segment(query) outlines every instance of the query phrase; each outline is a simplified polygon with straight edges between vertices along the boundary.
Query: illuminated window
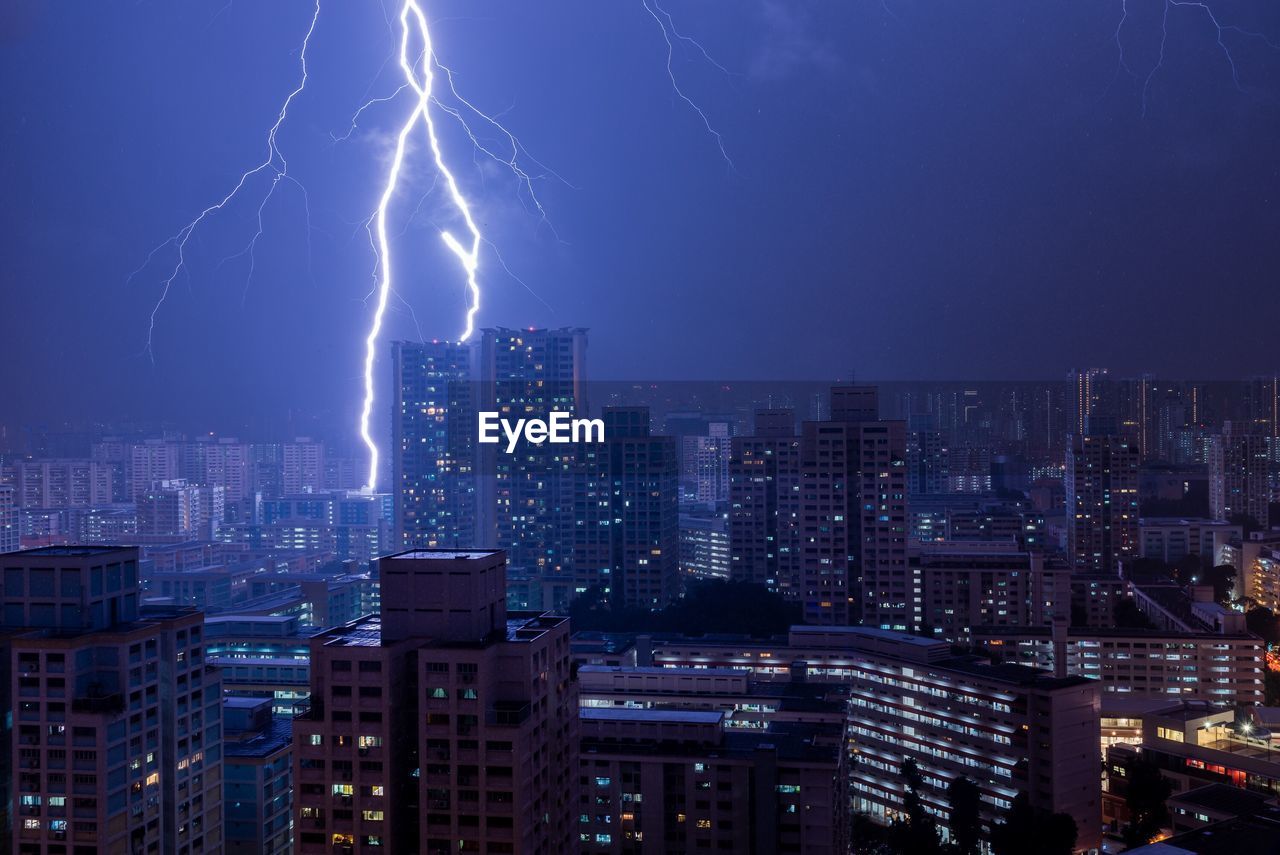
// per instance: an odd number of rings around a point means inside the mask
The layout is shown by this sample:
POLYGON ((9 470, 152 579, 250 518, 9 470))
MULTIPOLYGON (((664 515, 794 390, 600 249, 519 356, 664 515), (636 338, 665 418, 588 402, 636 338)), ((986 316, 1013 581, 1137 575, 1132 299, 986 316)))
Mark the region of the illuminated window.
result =
POLYGON ((350 796, 354 794, 353 784, 333 784, 331 787, 331 794, 335 795, 350 796))
POLYGON ((365 821, 383 821, 384 817, 384 812, 381 810, 362 810, 362 816, 365 821))
POLYGON ((382 743, 382 738, 379 736, 369 736, 363 735, 358 737, 358 741, 357 743, 359 748, 381 747, 382 743))
POLYGON ((1157 737, 1176 742, 1185 742, 1185 736, 1182 731, 1161 726, 1157 728, 1157 737))
POLYGON ((318 746, 323 744, 323 736, 320 734, 311 734, 309 737, 309 744, 314 746, 318 746))

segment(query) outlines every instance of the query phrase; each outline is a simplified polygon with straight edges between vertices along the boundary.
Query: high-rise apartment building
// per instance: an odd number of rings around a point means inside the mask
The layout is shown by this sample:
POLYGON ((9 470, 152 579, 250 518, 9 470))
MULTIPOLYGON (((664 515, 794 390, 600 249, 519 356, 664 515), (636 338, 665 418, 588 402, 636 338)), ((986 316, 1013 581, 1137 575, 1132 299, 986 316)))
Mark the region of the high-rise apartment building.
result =
MULTIPOLYGON (((507 549, 511 565, 535 577, 561 577, 566 572, 564 550, 568 547, 557 535, 570 506, 563 474, 571 465, 575 447, 568 445, 521 443, 511 455, 497 445, 481 444, 477 482, 479 528, 476 543, 507 549)), ((481 344, 478 410, 499 413, 502 418, 544 418, 556 411, 582 415, 586 410, 585 390, 587 330, 579 328, 523 329, 492 328, 484 330, 481 344)))
POLYGON ((797 434, 795 413, 789 409, 756 411, 753 435, 732 438, 730 463, 730 507, 729 526, 731 579, 764 585, 789 599, 798 599, 800 594, 798 574, 798 537, 800 473, 800 438, 797 434))
POLYGON ((8 479, 15 491, 15 499, 18 507, 43 509, 60 508, 84 508, 110 504, 112 500, 112 470, 108 465, 87 459, 43 459, 18 461, 6 468, 8 479))
POLYGON ((226 855, 289 855, 293 850, 292 805, 292 719, 275 717, 272 712, 272 702, 268 699, 229 697, 224 699, 224 765, 225 851, 226 855))
POLYGON ((572 499, 560 521, 563 541, 570 547, 567 559, 577 592, 599 585, 615 607, 663 608, 679 596, 679 543, 678 472, 674 437, 650 435, 650 411, 644 407, 606 407, 603 416, 605 442, 579 444, 566 481, 565 499, 572 499))
POLYGON ((573 850, 577 841, 577 686, 570 669, 568 619, 541 613, 507 612, 505 604, 505 555, 500 551, 415 550, 380 559, 383 612, 321 633, 311 641, 311 710, 295 719, 295 824, 298 853, 370 851, 444 853, 468 852, 556 854, 573 850))
POLYGON ((1270 526, 1269 506, 1271 496, 1270 477, 1273 466, 1266 436, 1248 426, 1225 422, 1221 435, 1211 436, 1208 450, 1210 507, 1214 520, 1228 521, 1241 516, 1250 518, 1264 529, 1270 526))
POLYGON ((1140 455, 1138 446, 1110 432, 1072 435, 1069 440, 1064 479, 1067 507, 1068 556, 1076 568, 1114 573, 1118 559, 1138 555, 1139 531, 1138 482, 1140 455))
POLYGON ((1107 369, 1091 368, 1071 371, 1068 378, 1070 390, 1069 409, 1070 427, 1069 431, 1077 435, 1083 435, 1090 432, 1090 419, 1102 416, 1114 416, 1110 403, 1109 373, 1107 369))
POLYGON ((145 535, 183 537, 190 539, 212 540, 217 526, 223 521, 224 504, 222 487, 202 487, 190 484, 181 478, 156 483, 138 497, 138 533, 145 535))
POLYGON ((5 833, 14 853, 210 853, 223 851, 221 685, 218 671, 205 665, 202 614, 193 610, 139 608, 137 549, 108 547, 51 547, 7 554, 0 559, 4 579, 1 648, 6 673, 0 688, 13 719, 0 750, 5 803, 14 807, 5 833))
POLYGON ((471 382, 471 347, 449 342, 394 342, 392 346, 394 370, 395 396, 392 414, 392 491, 394 496, 397 542, 403 547, 467 547, 476 544, 475 442, 477 433, 474 393, 478 386, 471 382))
POLYGON ((712 505, 729 500, 731 446, 730 425, 724 422, 714 422, 707 425, 707 434, 686 436, 681 438, 681 475, 682 489, 689 500, 702 504, 712 505))
POLYGON ((316 441, 308 437, 299 437, 292 442, 283 444, 281 448, 281 488, 284 495, 294 495, 309 492, 318 492, 324 488, 325 456, 325 447, 323 442, 316 441))
POLYGON ((799 580, 806 623, 841 626, 861 620, 867 625, 906 630, 920 625, 922 610, 918 588, 907 560, 907 494, 905 422, 879 420, 877 390, 873 387, 836 387, 831 390, 831 420, 804 423, 801 446, 801 481, 799 493, 799 580))
POLYGON ((182 477, 180 448, 177 444, 164 439, 149 439, 142 443, 131 446, 129 474, 130 480, 129 500, 138 501, 158 481, 174 480, 182 477))
POLYGON ((20 546, 19 512, 15 500, 15 492, 13 486, 0 484, 0 554, 17 551, 20 546))

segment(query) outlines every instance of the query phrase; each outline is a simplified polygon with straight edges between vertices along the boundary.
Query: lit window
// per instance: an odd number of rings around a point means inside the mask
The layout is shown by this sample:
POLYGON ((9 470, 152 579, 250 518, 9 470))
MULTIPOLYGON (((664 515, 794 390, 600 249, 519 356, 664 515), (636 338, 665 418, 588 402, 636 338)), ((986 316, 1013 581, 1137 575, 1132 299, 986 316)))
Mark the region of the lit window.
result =
POLYGON ((384 817, 384 812, 381 810, 362 810, 362 816, 365 821, 383 821, 384 817))

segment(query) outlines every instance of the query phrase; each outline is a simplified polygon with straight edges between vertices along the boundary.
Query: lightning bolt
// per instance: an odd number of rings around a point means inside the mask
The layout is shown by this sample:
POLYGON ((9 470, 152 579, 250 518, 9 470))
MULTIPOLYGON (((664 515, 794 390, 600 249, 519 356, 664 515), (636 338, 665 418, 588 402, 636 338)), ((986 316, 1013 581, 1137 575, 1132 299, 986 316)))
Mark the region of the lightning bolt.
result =
POLYGON ((465 223, 469 247, 457 239, 450 231, 442 230, 439 235, 465 272, 469 303, 459 341, 466 342, 474 332, 474 318, 479 309, 481 293, 477 278, 483 238, 472 214, 471 208, 445 158, 438 137, 432 106, 438 103, 433 94, 437 63, 426 16, 417 0, 406 0, 400 11, 401 33, 399 63, 409 87, 416 96, 412 109, 400 129, 384 189, 374 217, 380 273, 372 322, 365 340, 364 383, 365 394, 360 420, 360 434, 370 453, 370 468, 365 490, 372 493, 376 488, 379 463, 379 449, 371 434, 370 421, 375 397, 374 368, 377 347, 393 283, 393 267, 388 231, 388 208, 397 191, 410 133, 422 123, 437 172, 457 213, 465 223), (410 57, 410 42, 415 30, 423 49, 415 59, 410 57))
POLYGON ((241 174, 239 180, 223 198, 205 208, 192 220, 151 251, 140 266, 127 277, 126 284, 148 267, 162 249, 176 245, 176 263, 163 281, 160 295, 150 312, 145 352, 154 364, 153 340, 157 317, 177 277, 187 271, 186 248, 191 237, 206 219, 220 211, 237 197, 250 178, 270 170, 272 174, 271 181, 257 208, 257 230, 243 252, 223 259, 223 263, 248 253, 252 261, 246 282, 246 291, 253 274, 255 261, 253 254, 263 230, 263 211, 281 182, 287 180, 301 189, 307 206, 308 240, 310 235, 310 213, 305 188, 288 171, 288 162, 277 143, 277 135, 287 116, 292 102, 305 88, 308 80, 307 53, 320 13, 320 0, 315 0, 313 13, 300 47, 301 80, 284 101, 273 124, 267 132, 267 155, 262 162, 241 174))
POLYGON ((686 94, 679 84, 673 68, 675 41, 679 41, 692 44, 711 65, 728 74, 727 70, 712 58, 700 43, 678 31, 669 13, 658 4, 658 0, 641 0, 644 9, 655 22, 660 30, 667 48, 666 69, 673 92, 698 116, 707 132, 714 140, 722 157, 730 171, 736 173, 736 167, 726 148, 722 134, 711 124, 710 120, 702 108, 686 94))
MULTIPOLYGON (((1280 44, 1263 33, 1246 29, 1237 25, 1223 23, 1212 6, 1204 0, 1164 0, 1161 12, 1161 37, 1157 60, 1142 79, 1141 102, 1141 116, 1146 117, 1148 110, 1150 93, 1153 81, 1164 65, 1168 43, 1170 14, 1176 9, 1185 8, 1200 11, 1213 28, 1217 45, 1230 68, 1233 84, 1237 90, 1243 92, 1238 64, 1232 49, 1225 39, 1228 32, 1245 38, 1260 41, 1273 50, 1280 51, 1280 44)), ((1121 15, 1113 36, 1118 52, 1118 72, 1122 70, 1136 79, 1140 77, 1133 69, 1126 56, 1122 34, 1129 16, 1128 0, 1120 0, 1121 15)))

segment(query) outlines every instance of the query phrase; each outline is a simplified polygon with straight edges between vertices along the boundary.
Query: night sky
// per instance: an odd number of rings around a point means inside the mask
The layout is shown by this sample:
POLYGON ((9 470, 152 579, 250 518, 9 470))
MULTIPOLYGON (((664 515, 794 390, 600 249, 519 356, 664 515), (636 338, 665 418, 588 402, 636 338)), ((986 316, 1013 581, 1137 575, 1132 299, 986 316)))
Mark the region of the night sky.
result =
MULTIPOLYGON (((509 173, 474 156, 454 124, 442 140, 489 236, 535 296, 486 255, 481 326, 589 326, 593 378, 820 378, 979 379, 1057 378, 1077 364, 1179 377, 1225 378, 1278 369, 1275 319, 1280 303, 1280 5, 1270 0, 1222 0, 1213 6, 1222 22, 1266 33, 1277 47, 1227 31, 1238 68, 1239 89, 1203 9, 1171 9, 1163 67, 1151 78, 1144 117, 1142 82, 1159 57, 1163 0, 1129 0, 1122 70, 1115 38, 1119 0, 883 0, 667 0, 664 7, 732 73, 725 75, 678 43, 674 71, 722 135, 737 171, 729 170, 696 114, 675 97, 665 71, 666 43, 639 0, 428 0, 437 50, 473 103, 502 116, 536 158, 565 178, 536 184, 554 230, 528 209, 509 173)), ((180 277, 158 316, 153 364, 144 353, 148 315, 175 257, 169 248, 127 284, 150 250, 227 190, 265 154, 265 132, 299 73, 297 49, 312 12, 306 0, 74 0, 62 3, 11 0, 0 7, 0 316, 6 343, 0 365, 0 422, 122 415, 157 417, 298 410, 354 422, 373 262, 361 224, 374 208, 406 99, 371 107, 348 142, 334 143, 364 99, 389 95, 398 84, 388 20, 375 1, 327 0, 310 48, 310 80, 280 131, 279 144, 311 199, 310 233, 299 188, 283 183, 267 207, 251 283, 246 247, 267 177, 198 232, 189 245, 189 277, 180 277)), ((426 337, 456 337, 463 318, 463 281, 432 226, 452 224, 439 192, 421 201, 433 177, 421 145, 410 154, 409 187, 392 210, 401 293, 426 337)), ((405 304, 395 303, 387 337, 418 337, 405 304)))

